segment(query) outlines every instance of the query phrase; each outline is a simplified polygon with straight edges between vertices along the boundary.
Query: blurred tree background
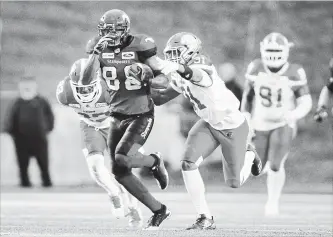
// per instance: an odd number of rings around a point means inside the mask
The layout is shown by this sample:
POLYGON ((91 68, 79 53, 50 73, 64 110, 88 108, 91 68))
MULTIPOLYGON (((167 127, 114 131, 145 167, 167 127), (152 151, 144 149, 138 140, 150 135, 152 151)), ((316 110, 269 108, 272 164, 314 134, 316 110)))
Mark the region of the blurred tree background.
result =
MULTIPOLYGON (((248 63, 259 56, 259 43, 262 38, 269 33, 275 31, 282 33, 291 41, 295 43, 295 47, 291 51, 290 60, 303 65, 308 76, 309 85, 315 104, 320 90, 329 77, 328 63, 332 53, 332 22, 333 2, 278 2, 274 1, 258 2, 125 2, 1 2, 1 18, 2 22, 0 75, 1 91, 14 90, 17 80, 24 74, 36 75, 42 93, 55 102, 55 86, 68 72, 73 62, 81 57, 85 57, 84 49, 87 40, 97 33, 97 23, 102 14, 109 9, 116 8, 124 10, 131 17, 131 32, 136 33, 144 33, 153 37, 158 45, 158 54, 162 57, 163 48, 169 37, 175 33, 182 31, 192 32, 201 38, 205 50, 216 65, 225 62, 231 62, 236 66, 241 83, 248 63)), ((332 164, 333 152, 331 126, 327 123, 317 126, 309 115, 305 120, 301 120, 298 139, 287 163, 287 171, 289 176, 298 183, 329 184, 332 180, 332 164)), ((214 176, 215 172, 211 170, 203 171, 208 179, 214 176)), ((1 100, 2 114, 7 100, 3 96, 1 100)))

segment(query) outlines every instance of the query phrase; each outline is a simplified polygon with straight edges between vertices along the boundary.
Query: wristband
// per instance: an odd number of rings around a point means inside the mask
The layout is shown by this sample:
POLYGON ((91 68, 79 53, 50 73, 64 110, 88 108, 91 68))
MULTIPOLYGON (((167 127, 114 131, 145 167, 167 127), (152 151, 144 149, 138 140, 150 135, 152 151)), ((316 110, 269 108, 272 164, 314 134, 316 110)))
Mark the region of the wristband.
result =
POLYGON ((188 66, 184 64, 181 65, 184 67, 184 72, 181 72, 177 71, 181 77, 182 77, 187 80, 190 80, 192 78, 193 74, 193 70, 188 66))

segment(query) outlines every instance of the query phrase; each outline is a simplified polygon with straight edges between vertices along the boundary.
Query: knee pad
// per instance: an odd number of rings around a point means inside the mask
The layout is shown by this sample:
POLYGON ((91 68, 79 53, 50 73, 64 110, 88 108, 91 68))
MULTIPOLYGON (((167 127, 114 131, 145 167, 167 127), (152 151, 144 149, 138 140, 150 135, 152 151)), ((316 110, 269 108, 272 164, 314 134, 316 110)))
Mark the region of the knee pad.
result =
POLYGON ((238 188, 242 185, 240 185, 240 181, 235 179, 228 179, 230 180, 226 180, 226 183, 229 187, 234 188, 238 188))
POLYGON ((275 172, 278 172, 280 169, 280 165, 274 164, 275 163, 270 163, 270 169, 275 172))
POLYGON ((185 160, 183 160, 182 163, 181 167, 183 171, 187 171, 194 170, 198 168, 198 165, 195 163, 185 160))

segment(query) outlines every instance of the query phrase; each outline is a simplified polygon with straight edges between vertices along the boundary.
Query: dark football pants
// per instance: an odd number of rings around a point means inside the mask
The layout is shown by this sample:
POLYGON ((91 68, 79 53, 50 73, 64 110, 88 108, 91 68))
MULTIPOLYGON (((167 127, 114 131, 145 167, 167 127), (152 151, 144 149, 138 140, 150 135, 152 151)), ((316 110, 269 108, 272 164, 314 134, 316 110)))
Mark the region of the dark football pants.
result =
POLYGON ((34 156, 36 159, 41 173, 41 177, 43 186, 50 186, 51 182, 49 173, 48 160, 48 143, 46 139, 40 139, 42 140, 35 141, 33 145, 28 142, 16 140, 15 142, 15 146, 20 175, 20 181, 22 186, 29 186, 31 185, 28 173, 29 162, 31 157, 34 156))

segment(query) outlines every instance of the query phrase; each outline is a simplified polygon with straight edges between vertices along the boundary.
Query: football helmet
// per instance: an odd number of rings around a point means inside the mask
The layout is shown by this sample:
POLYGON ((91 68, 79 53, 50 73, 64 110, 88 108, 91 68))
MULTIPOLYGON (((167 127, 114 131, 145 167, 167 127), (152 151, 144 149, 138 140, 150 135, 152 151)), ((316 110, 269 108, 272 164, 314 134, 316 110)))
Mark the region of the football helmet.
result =
POLYGON ((105 36, 109 38, 110 38, 109 43, 110 46, 117 46, 122 44, 128 35, 130 30, 130 20, 128 16, 124 11, 116 9, 115 9, 107 11, 102 17, 101 17, 98 25, 99 35, 103 37, 105 36))
POLYGON ((82 75, 82 70, 85 64, 87 63, 88 59, 84 58, 78 60, 72 65, 69 76, 70 80, 70 84, 73 91, 74 95, 80 102, 84 103, 88 103, 93 101, 101 92, 101 86, 98 79, 97 73, 94 73, 94 77, 92 81, 89 85, 82 85, 81 79, 82 75))
POLYGON ((283 35, 279 33, 274 32, 269 34, 260 42, 260 48, 261 56, 263 63, 267 66, 271 68, 278 68, 282 66, 287 62, 289 55, 289 51, 290 49, 294 44, 288 41, 288 39, 283 35))
POLYGON ((199 53, 201 50, 201 41, 198 37, 191 33, 184 32, 180 32, 172 36, 171 37, 168 41, 164 50, 164 55, 166 60, 176 62, 182 64, 190 64, 193 60, 199 53))

